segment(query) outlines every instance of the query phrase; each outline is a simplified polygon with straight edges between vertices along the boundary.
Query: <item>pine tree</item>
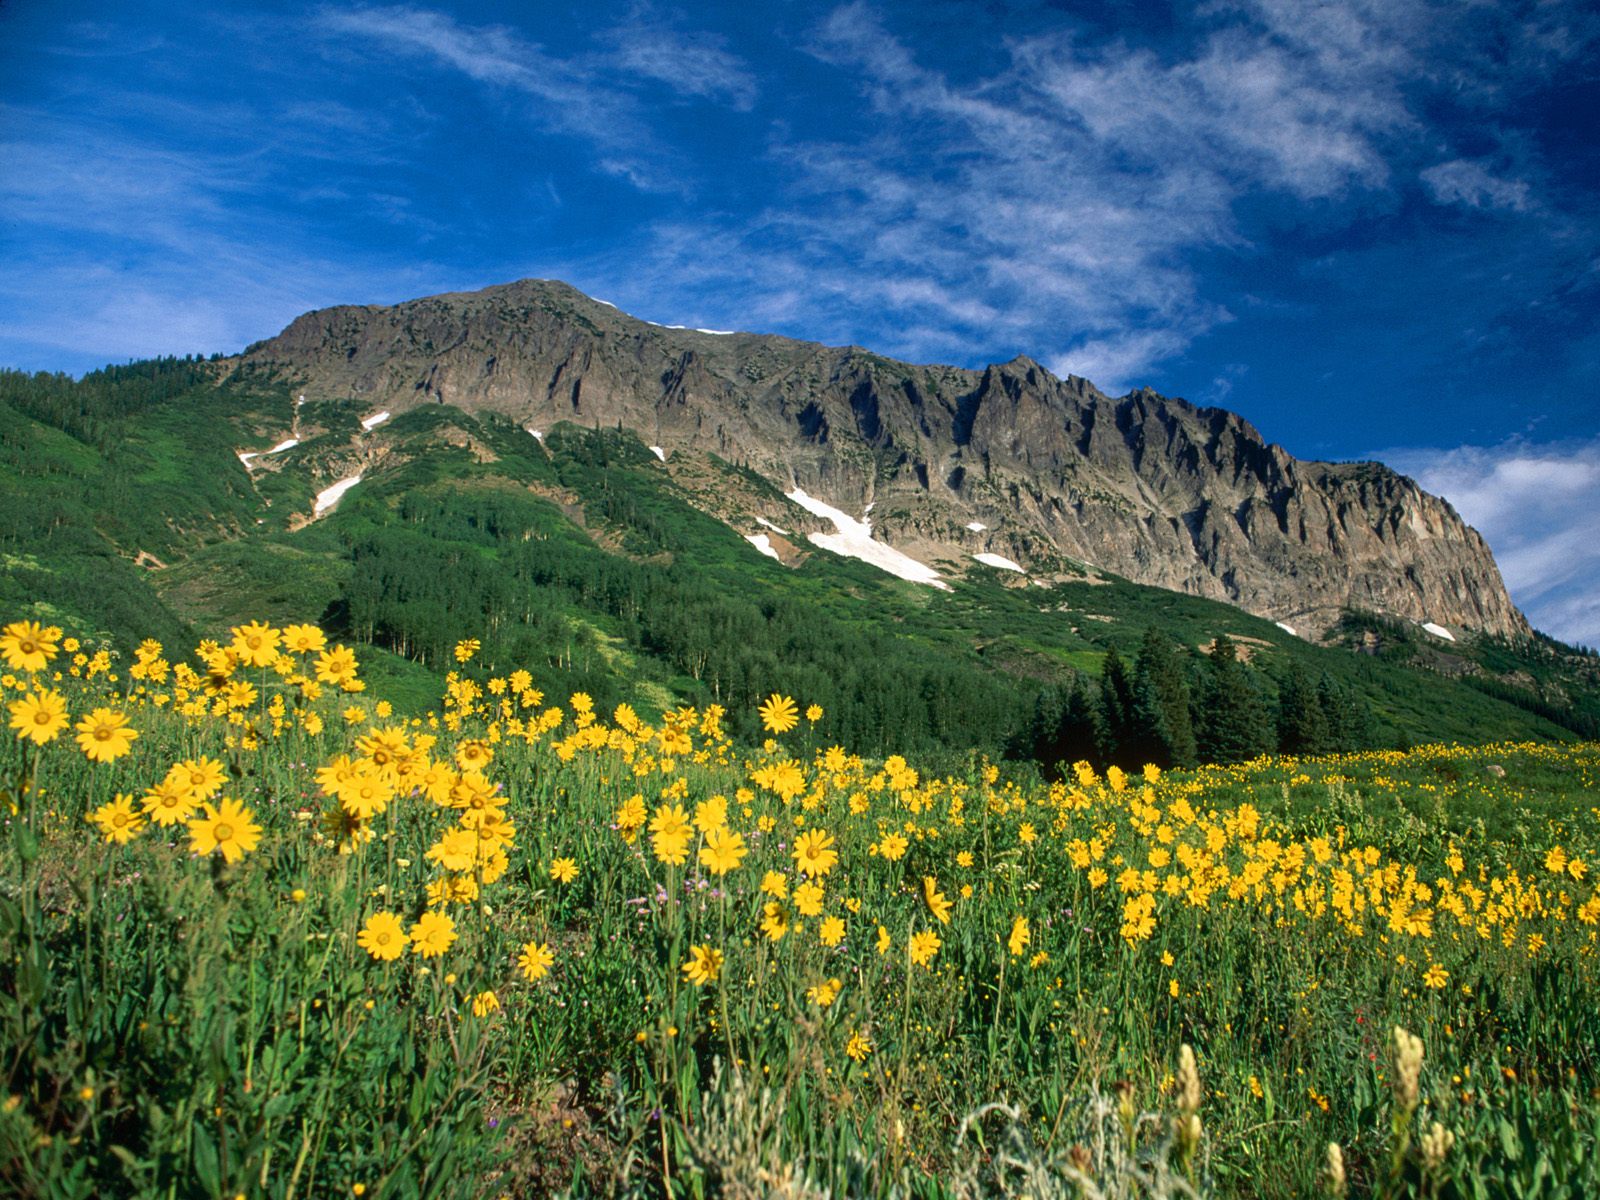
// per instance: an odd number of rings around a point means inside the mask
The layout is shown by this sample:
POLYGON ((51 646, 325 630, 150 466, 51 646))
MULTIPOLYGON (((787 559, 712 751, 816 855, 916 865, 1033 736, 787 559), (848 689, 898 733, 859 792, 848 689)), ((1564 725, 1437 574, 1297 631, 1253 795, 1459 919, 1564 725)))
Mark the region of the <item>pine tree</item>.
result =
POLYGON ((1372 714, 1366 706, 1353 698, 1347 690, 1329 675, 1323 673, 1318 682, 1316 692, 1318 705, 1326 721, 1330 750, 1346 751, 1370 748, 1375 740, 1372 714))
POLYGON ((1102 757, 1106 762, 1121 763, 1128 761, 1136 748, 1135 703, 1132 679, 1117 650, 1112 646, 1103 663, 1100 682, 1101 732, 1102 757))
POLYGON ((1152 626, 1147 628, 1135 665, 1134 680, 1133 742, 1140 765, 1149 761, 1163 767, 1196 765, 1197 746, 1190 714, 1190 693, 1183 666, 1167 636, 1152 626))
POLYGON ((1045 686, 1038 694, 1030 718, 1011 743, 1012 751, 1020 757, 1031 758, 1038 763, 1044 775, 1052 779, 1066 778, 1070 773, 1070 764, 1080 760, 1099 763, 1101 741, 1099 709, 1080 676, 1073 675, 1066 684, 1045 686))
POLYGON ((1082 677, 1075 677, 1071 689, 1067 695, 1058 742, 1060 757, 1058 761, 1063 764, 1085 761, 1095 762, 1104 739, 1100 723, 1100 711, 1082 677))
POLYGON ((1330 724, 1319 698, 1317 689, 1312 685, 1298 662, 1292 662, 1280 686, 1277 725, 1278 747, 1284 754, 1311 755, 1324 753, 1335 748, 1330 733, 1330 724))
POLYGON ((1062 761, 1060 738, 1065 716, 1065 695, 1059 686, 1053 684, 1042 687, 1036 697, 1032 713, 1014 748, 1019 757, 1029 758, 1038 763, 1048 778, 1053 776, 1052 768, 1062 761))
POLYGON ((1200 755, 1207 761, 1221 763, 1243 762, 1269 752, 1275 740, 1268 712, 1252 680, 1249 668, 1239 660, 1234 643, 1224 635, 1218 635, 1209 656, 1209 666, 1202 689, 1201 706, 1202 721, 1198 733, 1200 755))

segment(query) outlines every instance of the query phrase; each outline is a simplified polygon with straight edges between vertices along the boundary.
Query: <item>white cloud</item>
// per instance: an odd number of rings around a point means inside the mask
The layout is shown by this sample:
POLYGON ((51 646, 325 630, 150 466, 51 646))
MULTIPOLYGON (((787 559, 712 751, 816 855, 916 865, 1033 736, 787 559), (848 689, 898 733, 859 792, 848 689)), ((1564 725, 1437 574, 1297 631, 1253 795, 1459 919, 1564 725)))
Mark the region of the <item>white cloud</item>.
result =
POLYGON ((604 37, 612 48, 612 58, 617 67, 630 74, 664 83, 682 94, 726 103, 740 111, 751 109, 759 93, 758 83, 741 59, 727 50, 724 37, 702 32, 682 32, 660 21, 636 20, 608 32, 604 37))
POLYGON ((1459 204, 1472 208, 1504 209, 1523 213, 1533 208, 1530 184, 1525 181, 1499 178, 1494 175, 1480 162, 1458 159, 1433 166, 1421 171, 1420 177, 1438 204, 1459 204))
POLYGON ((1352 186, 1382 184, 1388 171, 1373 135, 1407 125, 1411 121, 1392 84, 1357 89, 1349 72, 1329 73, 1313 57, 1279 41, 1231 27, 1211 35, 1193 58, 1167 64, 1150 51, 1117 47, 1093 58, 1074 53, 1070 42, 1052 39, 1021 46, 1019 54, 1040 90, 1054 101, 1061 117, 1077 118, 1097 141, 1136 156, 1160 177, 1182 163, 1192 181, 1204 179, 1230 200, 1243 184, 1280 188, 1305 199, 1339 194, 1352 186))
POLYGON ((754 78, 716 35, 678 31, 662 22, 639 17, 600 35, 610 48, 606 53, 553 54, 507 25, 466 25, 443 11, 406 6, 323 9, 316 22, 324 34, 357 39, 435 62, 481 83, 521 95, 530 102, 533 120, 551 130, 587 141, 597 150, 599 167, 644 191, 686 192, 681 172, 671 166, 672 153, 651 128, 650 110, 632 90, 641 79, 664 84, 684 96, 724 102, 737 109, 749 109, 758 92, 754 78))
POLYGON ((1493 549, 1511 595, 1536 626, 1566 641, 1600 647, 1600 538, 1594 537, 1594 515, 1600 512, 1600 437, 1593 440, 1537 444, 1517 438, 1495 447, 1464 446, 1448 449, 1407 448, 1380 452, 1375 456, 1414 477, 1424 488, 1447 498, 1467 522, 1479 530, 1493 549))
POLYGON ((477 81, 522 93, 539 102, 538 118, 562 132, 578 135, 604 146, 631 146, 647 142, 650 135, 624 96, 580 65, 549 54, 507 26, 464 26, 445 13, 412 7, 376 7, 349 9, 325 9, 316 22, 325 34, 356 38, 419 57, 430 58, 477 81))
POLYGON ((1007 62, 983 76, 958 75, 924 61, 915 44, 866 2, 843 4, 820 21, 807 48, 871 105, 871 126, 832 139, 775 134, 770 155, 791 177, 769 210, 752 218, 674 218, 615 261, 574 264, 588 277, 645 305, 687 290, 679 281, 692 277, 733 312, 784 307, 810 336, 856 341, 859 328, 839 316, 848 306, 884 314, 878 349, 917 359, 947 361, 969 346, 1008 345, 1115 392, 1147 382, 1151 371, 1230 318, 1192 267, 1197 252, 1251 250, 1235 214, 1242 202, 1267 196, 1315 207, 1319 222, 1368 202, 1392 203, 1399 161, 1438 151, 1416 100, 1418 86, 1468 86, 1436 75, 1467 53, 1450 42, 1466 39, 1451 11, 1420 0, 1369 0, 1335 5, 1304 0, 1244 0, 1208 6, 1193 45, 1175 52, 1057 34, 1010 41, 1007 62))
MULTIPOLYGON (((1194 265, 1201 254, 1249 254, 1245 204, 1336 229, 1356 208, 1390 205, 1399 186, 1427 186, 1441 202, 1540 212, 1538 188, 1510 177, 1546 178, 1505 144, 1491 160, 1460 159, 1428 124, 1426 100, 1444 88, 1491 113, 1494 89, 1510 90, 1591 46, 1596 22, 1571 3, 1517 8, 1437 0, 1218 0, 1178 10, 1171 37, 1152 47, 1054 32, 986 46, 955 64, 924 47, 912 8, 888 19, 863 2, 826 10, 777 5, 761 78, 722 35, 691 27, 698 12, 640 2, 619 23, 573 41, 534 37, 542 22, 478 23, 423 5, 323 6, 310 19, 326 61, 313 62, 272 18, 239 16, 260 51, 232 101, 206 105, 161 86, 88 88, 94 104, 28 115, 0 109, 0 203, 9 222, 56 238, 57 261, 11 262, 0 293, 16 297, 6 334, 35 345, 122 332, 106 346, 209 350, 225 309, 231 344, 273 332, 305 302, 378 301, 522 275, 558 275, 665 323, 781 330, 927 361, 1028 354, 1115 391, 1137 386, 1231 316, 1194 265), (445 208, 411 180, 437 156, 446 106, 427 112, 397 77, 467 79, 536 138, 554 133, 585 146, 584 167, 651 193, 604 238, 541 244, 541 231, 509 230, 494 252, 467 251, 471 208, 445 208), (676 109, 699 116, 708 105, 734 138, 767 137, 768 156, 722 195, 706 184, 706 153, 676 109), (355 247, 337 221, 353 217, 404 232, 388 252, 355 247), (799 107, 828 87, 871 112, 821 123, 799 107), (143 303, 109 305, 119 270, 145 290, 143 303), (463 271, 419 260, 418 247, 473 264, 463 271), (207 337, 202 347, 162 341, 162 329, 207 337), (372 80, 355 102, 329 80, 372 80), (354 252, 388 264, 372 269, 331 261, 354 252), (749 195, 770 196, 766 209, 749 212, 749 195)), ((514 184, 519 161, 541 206, 588 193, 527 146, 495 146, 497 182, 514 184)), ((110 27, 86 47, 108 49, 128 32, 110 27)), ((975 20, 973 43, 993 36, 975 20)))
POLYGON ((1552 631, 1567 630, 1566 634, 1556 633, 1562 640, 1595 648, 1600 647, 1600 588, 1590 586, 1551 597, 1541 604, 1538 626, 1552 631))
POLYGON ((1385 171, 1367 135, 1402 123, 1404 113, 1369 89, 1358 97, 1320 81, 1303 55, 1235 27, 1218 32, 1191 58, 1171 63, 1119 44, 1091 53, 1064 36, 1015 43, 1008 71, 962 87, 918 63, 864 5, 837 9, 824 27, 818 53, 861 73, 883 120, 883 148, 864 184, 860 163, 847 154, 816 150, 804 161, 813 187, 845 198, 845 219, 897 230, 897 240, 874 245, 903 272, 927 261, 930 250, 980 258, 995 308, 1053 308, 1058 315, 1051 336, 1069 344, 1048 357, 1054 367, 1086 375, 1112 390, 1137 384, 1152 365, 1177 353, 1227 315, 1199 299, 1197 282, 1185 265, 1188 250, 1239 243, 1230 208, 1248 187, 1277 187, 1296 195, 1321 196, 1378 182, 1385 171))
POLYGON ((1146 371, 1150 365, 1181 353, 1188 345, 1188 337, 1180 331, 1140 330, 1102 338, 1090 339, 1048 361, 1045 365, 1058 376, 1075 375, 1088 379, 1109 394, 1118 394, 1138 386, 1140 373, 1146 371))

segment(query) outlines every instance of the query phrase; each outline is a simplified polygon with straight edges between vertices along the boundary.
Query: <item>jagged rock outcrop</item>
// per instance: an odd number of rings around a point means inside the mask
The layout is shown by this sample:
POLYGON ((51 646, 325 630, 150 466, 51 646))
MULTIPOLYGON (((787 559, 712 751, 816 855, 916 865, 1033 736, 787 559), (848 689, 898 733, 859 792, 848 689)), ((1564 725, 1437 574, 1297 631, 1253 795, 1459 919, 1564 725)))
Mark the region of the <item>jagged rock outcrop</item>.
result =
POLYGON ((900 363, 854 348, 833 348, 779 337, 673 329, 638 321, 561 283, 529 280, 473 292, 430 297, 390 307, 341 307, 305 314, 277 337, 248 348, 242 361, 280 371, 316 398, 352 397, 395 413, 434 402, 504 413, 535 429, 567 420, 590 426, 624 426, 673 453, 707 451, 757 471, 786 491, 796 486, 849 512, 871 509, 876 533, 925 561, 998 552, 1046 575, 1060 555, 1149 584, 1228 601, 1306 633, 1323 629, 1349 604, 1440 625, 1524 637, 1530 628, 1509 598, 1487 545, 1445 502, 1380 464, 1297 461, 1235 414, 1141 391, 1112 399, 1081 378, 1058 379, 1026 357, 978 371, 900 363))

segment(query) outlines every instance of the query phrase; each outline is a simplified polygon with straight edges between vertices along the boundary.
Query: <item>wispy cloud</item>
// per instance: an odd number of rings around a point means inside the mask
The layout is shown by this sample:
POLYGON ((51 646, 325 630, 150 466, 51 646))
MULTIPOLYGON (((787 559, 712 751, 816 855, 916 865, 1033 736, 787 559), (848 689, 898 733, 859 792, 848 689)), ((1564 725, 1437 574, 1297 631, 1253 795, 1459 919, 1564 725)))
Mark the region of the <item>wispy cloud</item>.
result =
POLYGON ((444 12, 410 7, 324 9, 315 22, 324 33, 362 40, 382 48, 424 58, 456 70, 477 81, 524 93, 541 102, 540 115, 564 130, 593 139, 623 142, 648 135, 611 90, 597 87, 591 73, 544 50, 507 26, 466 26, 444 12))
MULTIPOLYGON (((40 52, 57 90, 0 113, 6 333, 39 345, 92 344, 106 352, 224 348, 275 331, 297 302, 376 301, 530 274, 562 276, 656 320, 858 342, 907 358, 971 363, 1022 352, 1116 392, 1184 371, 1226 396, 1217 363, 1185 363, 1209 333, 1223 342, 1254 316, 1248 289, 1218 286, 1216 277, 1279 250, 1282 231, 1309 226, 1328 243, 1423 196, 1457 207, 1451 222, 1491 221, 1512 238, 1561 216, 1547 194, 1555 177, 1496 120, 1502 100, 1593 46, 1599 20, 1574 0, 1496 6, 1443 0, 1222 0, 1175 6, 1161 35, 1031 11, 1005 41, 977 3, 962 42, 932 34, 914 4, 772 5, 770 20, 730 19, 728 9, 603 0, 585 14, 503 4, 496 19, 441 0, 318 7, 296 27, 246 1, 201 23, 142 19, 59 27, 40 52), (1441 102, 1482 115, 1467 139, 1440 130, 1441 102), (208 337, 198 346, 159 341, 160 328, 208 337), (88 319, 109 303, 129 309, 127 322, 88 319), (124 46, 145 48, 127 60, 86 57, 124 46), (136 306, 107 299, 121 290, 145 295, 136 306)), ((1263 303, 1281 313, 1304 297, 1270 289, 1263 303)), ((1525 287, 1503 306, 1534 307, 1525 287)))
POLYGON ((1430 167, 1422 171, 1420 176, 1435 200, 1441 204, 1460 204, 1470 208, 1505 209, 1517 212, 1528 212, 1533 206, 1530 184, 1525 181, 1498 177, 1480 162, 1457 159, 1430 167))
POLYGON ((1595 514, 1600 512, 1600 438, 1542 444, 1516 439, 1494 447, 1464 446, 1446 449, 1409 448, 1378 452, 1375 456, 1414 477, 1426 489, 1443 496, 1489 541, 1511 594, 1537 627, 1569 642, 1600 646, 1600 545, 1593 528, 1595 514))
POLYGON ((717 35, 680 30, 639 10, 630 21, 600 34, 605 50, 552 53, 508 25, 468 25, 439 10, 407 6, 326 8, 316 18, 317 29, 339 39, 344 50, 355 42, 428 61, 527 101, 529 118, 545 129, 580 139, 594 149, 596 166, 644 191, 691 192, 673 147, 658 136, 649 118, 650 108, 635 91, 641 80, 664 85, 680 95, 722 102, 740 110, 751 107, 758 90, 753 76, 717 35))
MULTIPOLYGON (((775 140, 770 153, 790 173, 782 205, 719 231, 729 251, 712 257, 723 297, 751 290, 748 281, 793 279, 812 299, 806 319, 820 336, 842 296, 898 314, 884 349, 921 358, 954 356, 973 342, 1005 342, 1045 357, 1052 370, 1089 376, 1110 390, 1134 385, 1152 364, 1182 352, 1193 338, 1228 315, 1203 299, 1183 256, 1193 248, 1237 242, 1229 210, 1240 186, 1193 152, 1195 102, 1228 86, 1221 66, 1186 65, 1194 80, 1159 104, 1130 98, 1160 96, 1165 70, 1146 53, 1116 49, 1090 56, 1064 38, 1014 45, 1008 70, 964 85, 924 65, 866 4, 835 9, 810 38, 811 52, 852 79, 874 109, 873 131, 860 141, 775 140)), ((1236 153, 1263 159, 1297 188, 1328 189, 1338 174, 1377 174, 1375 157, 1331 136, 1322 150, 1251 146, 1236 153)), ((704 246, 685 242, 676 223, 628 267, 641 292, 655 279, 675 279, 705 261, 704 246)), ((1232 134, 1213 121, 1212 140, 1239 147, 1246 129, 1270 124, 1240 114, 1232 134)), ((1292 79, 1271 84, 1280 93, 1292 92, 1292 79)))
MULTIPOLYGON (((822 337, 842 296, 885 313, 882 348, 912 357, 946 359, 973 345, 1010 345, 1042 358, 1055 372, 1085 375, 1113 393, 1139 384, 1233 316, 1208 290, 1194 263, 1201 254, 1255 252, 1238 209, 1266 197, 1310 207, 1318 221, 1351 219, 1365 209, 1394 207, 1400 190, 1415 185, 1418 156, 1438 157, 1437 137, 1422 113, 1427 88, 1475 97, 1474 57, 1491 41, 1529 70, 1583 42, 1588 34, 1528 31, 1418 0, 1370 0, 1334 5, 1305 0, 1248 0, 1210 5, 1183 49, 1165 51, 1063 31, 1010 41, 1005 62, 982 76, 957 75, 932 63, 876 6, 858 0, 829 12, 800 43, 869 104, 872 118, 848 138, 775 134, 769 156, 786 176, 775 204, 753 217, 701 216, 695 240, 674 217, 624 257, 625 275, 605 286, 646 299, 673 293, 673 280, 696 275, 740 313, 769 281, 802 298, 797 316, 822 337)), ((1527 185, 1446 164, 1427 178, 1434 195, 1466 203, 1531 206, 1527 185)), ((605 278, 608 264, 593 259, 581 266, 605 278)))
POLYGON ((637 10, 632 19, 602 34, 602 41, 610 47, 609 62, 623 74, 657 81, 688 97, 698 97, 725 103, 740 111, 750 110, 759 94, 758 81, 743 60, 729 51, 724 36, 703 31, 684 31, 645 10, 637 10))

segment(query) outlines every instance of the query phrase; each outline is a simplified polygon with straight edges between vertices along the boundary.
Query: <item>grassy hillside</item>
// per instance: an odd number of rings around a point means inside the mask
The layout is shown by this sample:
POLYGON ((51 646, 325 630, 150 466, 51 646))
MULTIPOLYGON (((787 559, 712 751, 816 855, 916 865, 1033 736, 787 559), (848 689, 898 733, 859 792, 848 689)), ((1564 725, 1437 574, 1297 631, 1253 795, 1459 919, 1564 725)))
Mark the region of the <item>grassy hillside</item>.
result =
POLYGON ((560 427, 539 442, 508 421, 438 406, 412 411, 364 434, 355 402, 297 403, 281 383, 248 375, 219 379, 214 364, 174 361, 130 366, 82 381, 0 374, 0 552, 8 557, 0 598, 13 612, 128 638, 152 633, 168 643, 218 635, 247 619, 316 616, 331 632, 369 647, 401 705, 414 712, 451 664, 450 647, 465 629, 481 639, 485 661, 502 671, 527 666, 553 695, 585 690, 605 708, 624 701, 652 715, 678 703, 728 706, 737 736, 754 737, 753 702, 771 688, 815 697, 828 713, 819 734, 878 752, 914 751, 953 765, 968 753, 1030 753, 1029 725, 1073 679, 1093 680, 1111 648, 1131 660, 1147 627, 1161 629, 1182 649, 1181 667, 1197 690, 1206 669, 1198 649, 1225 633, 1250 657, 1249 681, 1269 711, 1290 672, 1328 681, 1364 713, 1363 745, 1592 735, 1600 725, 1596 662, 1545 641, 1520 648, 1482 640, 1441 651, 1421 632, 1353 614, 1343 645, 1316 647, 1231 607, 1108 578, 1018 589, 1011 573, 978 569, 945 594, 818 551, 795 570, 769 560, 702 508, 718 492, 785 504, 766 482, 712 458, 678 480, 629 432, 560 427), (307 524, 315 492, 358 469, 364 477, 329 516, 307 524), (233 452, 276 445, 292 426, 301 442, 247 471, 233 452))

